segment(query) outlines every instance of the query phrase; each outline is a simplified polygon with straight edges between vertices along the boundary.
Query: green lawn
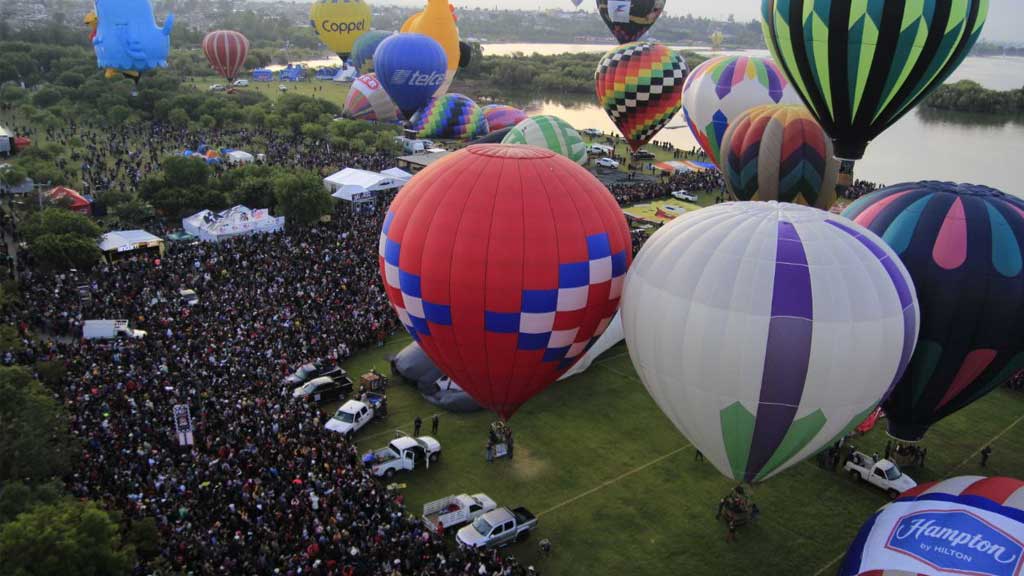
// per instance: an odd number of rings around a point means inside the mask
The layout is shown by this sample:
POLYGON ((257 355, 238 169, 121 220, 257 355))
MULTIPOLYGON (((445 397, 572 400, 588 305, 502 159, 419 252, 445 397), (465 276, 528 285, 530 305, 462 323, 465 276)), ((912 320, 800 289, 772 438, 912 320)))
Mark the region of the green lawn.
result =
MULTIPOLYGON (((588 372, 554 385, 524 406, 511 420, 516 436, 516 460, 484 461, 486 429, 493 416, 484 412, 467 415, 442 414, 438 437, 445 453, 439 465, 400 476, 409 510, 418 514, 426 501, 455 493, 484 491, 503 505, 524 505, 539 516, 539 528, 529 542, 508 549, 521 560, 537 564, 542 573, 564 575, 651 574, 834 574, 836 563, 862 522, 887 500, 881 492, 805 462, 753 490, 762 514, 757 523, 741 529, 737 544, 724 543, 725 527, 714 519, 717 500, 734 486, 709 464, 694 462, 694 451, 657 408, 637 378, 623 344, 607 352, 588 372), (545 536, 553 542, 553 554, 546 561, 537 557, 536 542, 545 536)), ((919 482, 961 474, 980 474, 976 452, 999 434, 987 473, 1024 477, 1024 455, 1014 448, 1024 442, 1024 426, 1015 426, 1024 413, 1024 395, 1001 389, 936 426, 925 440, 929 451, 926 469, 908 471, 919 482)), ((386 424, 375 423, 356 437, 361 452, 385 445, 396 428, 411 433, 413 419, 420 414, 429 433, 429 416, 437 411, 410 387, 395 383, 388 392, 391 413, 386 424)), ((387 372, 387 359, 410 342, 404 334, 391 339, 386 346, 356 356, 345 366, 354 377, 374 367, 387 372)), ((868 452, 885 448, 884 424, 854 443, 868 452)))
MULTIPOLYGON (((325 98, 339 105, 343 105, 349 89, 350 84, 330 81, 323 81, 314 79, 306 82, 281 82, 277 80, 270 82, 256 82, 248 78, 251 84, 247 87, 236 88, 240 91, 257 92, 275 101, 283 94, 287 93, 319 98, 325 98), (279 85, 285 85, 288 89, 286 93, 279 90, 279 85)), ((227 85, 226 81, 221 77, 212 75, 205 77, 199 77, 194 81, 197 90, 207 90, 209 86, 216 84, 227 85)), ((228 93, 223 96, 230 98, 228 93)))

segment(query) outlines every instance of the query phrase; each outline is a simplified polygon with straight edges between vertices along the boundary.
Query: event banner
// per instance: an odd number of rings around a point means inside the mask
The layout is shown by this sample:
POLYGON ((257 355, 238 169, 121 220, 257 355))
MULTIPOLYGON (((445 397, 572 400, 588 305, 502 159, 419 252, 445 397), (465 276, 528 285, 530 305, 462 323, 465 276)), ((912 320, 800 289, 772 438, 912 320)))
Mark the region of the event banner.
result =
POLYGON ((189 407, 183 404, 178 404, 173 406, 173 415, 176 432, 180 446, 190 446, 194 444, 193 431, 189 407))

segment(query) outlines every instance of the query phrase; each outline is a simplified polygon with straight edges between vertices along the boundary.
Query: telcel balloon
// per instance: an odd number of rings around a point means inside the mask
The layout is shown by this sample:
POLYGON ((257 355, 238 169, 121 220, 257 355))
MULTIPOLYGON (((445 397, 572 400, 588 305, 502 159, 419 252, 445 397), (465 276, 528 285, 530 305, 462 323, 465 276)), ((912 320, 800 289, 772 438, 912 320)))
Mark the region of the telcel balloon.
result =
POLYGON ((769 49, 808 107, 835 143, 836 154, 840 159, 856 160, 861 158, 868 143, 912 108, 933 89, 939 86, 958 67, 979 37, 987 14, 988 0, 867 1, 859 0, 762 0, 762 29, 769 49))
POLYGON ((659 407, 677 428, 724 475, 736 481, 756 482, 768 479, 842 437, 873 411, 910 361, 918 330, 918 309, 912 280, 892 250, 873 233, 837 215, 804 206, 772 202, 733 202, 682 214, 653 235, 640 252, 626 280, 621 311, 626 340, 636 371, 659 407))
POLYGON ((889 434, 907 442, 921 439, 931 425, 981 397, 1003 383, 1024 366, 1024 201, 983 186, 935 182, 918 182, 892 186, 863 197, 848 207, 842 214, 881 236, 895 250, 915 281, 922 312, 921 336, 909 369, 883 405, 888 417, 889 434))
POLYGON ((369 5, 363 0, 315 0, 311 6, 310 15, 310 23, 316 32, 321 42, 338 55, 343 60, 348 58, 357 39, 366 32, 370 30, 372 15, 369 5))
POLYGON ((721 144, 730 122, 746 111, 757 106, 771 104, 801 104, 800 98, 773 61, 769 58, 738 56, 721 56, 707 60, 696 67, 689 75, 684 86, 683 99, 683 111, 686 122, 695 139, 706 153, 710 161, 721 167, 720 158, 721 144))
POLYGON ((354 80, 346 98, 344 106, 344 115, 349 118, 361 120, 387 122, 397 121, 399 112, 397 108, 378 81, 375 74, 370 73, 359 77, 354 80))
POLYGON ((483 406, 507 420, 525 402, 570 368, 603 332, 616 312, 622 283, 630 261, 631 241, 623 214, 607 189, 589 172, 560 155, 537 147, 487 144, 470 146, 434 163, 413 177, 400 191, 387 212, 380 240, 380 270, 388 297, 404 326, 440 369, 483 406))
POLYGON ((446 55, 447 69, 445 82, 436 89, 435 96, 441 96, 447 91, 458 69, 461 57, 459 38, 459 32, 455 17, 447 0, 427 0, 427 5, 424 11, 415 14, 407 19, 401 28, 401 33, 418 33, 431 37, 441 45, 446 55))
POLYGON ((155 68, 168 66, 166 61, 170 48, 170 35, 174 20, 173 15, 168 15, 163 27, 158 29, 154 19, 152 8, 148 0, 96 0, 95 4, 98 21, 97 29, 92 41, 97 58, 97 67, 126 72, 142 72, 155 68))
POLYGON ((621 46, 608 51, 599 63, 595 76, 595 85, 598 101, 619 129, 634 151, 647 142, 665 126, 680 109, 682 92, 687 70, 685 62, 679 54, 663 45, 649 42, 638 42, 621 46))
POLYGON ((354 43, 349 64, 356 68, 360 74, 368 74, 375 71, 373 56, 379 44, 393 33, 379 30, 371 30, 358 38, 354 43))
POLYGON ((1024 564, 1024 481, 1006 477, 962 476, 916 486, 874 514, 863 526, 850 546, 838 572, 838 576, 920 575, 938 576, 987 575, 1017 575, 1024 564))
POLYGON ((378 80, 406 118, 410 117, 430 100, 432 96, 445 81, 448 64, 444 49, 433 39, 425 35, 412 33, 400 33, 386 38, 378 47, 374 57, 378 80))
POLYGON ((656 21, 660 17, 665 5, 665 0, 597 0, 598 10, 603 20, 621 45, 639 40, 656 21))
POLYGON ((207 34, 202 41, 202 49, 212 67, 222 76, 231 83, 236 79, 239 70, 245 62, 250 46, 247 38, 241 32, 225 30, 216 30, 207 34))
POLYGON ((472 99, 458 93, 450 93, 433 99, 410 119, 409 129, 415 131, 420 138, 462 139, 469 140, 484 136, 488 133, 488 125, 482 110, 472 99))
POLYGON ((586 146, 578 132, 566 121, 555 116, 544 115, 527 118, 516 125, 501 141, 505 144, 526 144, 548 149, 564 156, 576 163, 581 165, 585 164, 588 156, 586 146))
POLYGON ((482 110, 488 122, 489 131, 495 131, 514 126, 528 117, 523 110, 511 106, 499 104, 483 105, 482 110))
POLYGON ((836 199, 835 187, 840 164, 833 156, 831 141, 803 105, 766 105, 750 109, 735 120, 725 133, 722 149, 723 156, 722 169, 727 190, 738 200, 774 200, 808 205, 825 210, 829 209, 836 199))

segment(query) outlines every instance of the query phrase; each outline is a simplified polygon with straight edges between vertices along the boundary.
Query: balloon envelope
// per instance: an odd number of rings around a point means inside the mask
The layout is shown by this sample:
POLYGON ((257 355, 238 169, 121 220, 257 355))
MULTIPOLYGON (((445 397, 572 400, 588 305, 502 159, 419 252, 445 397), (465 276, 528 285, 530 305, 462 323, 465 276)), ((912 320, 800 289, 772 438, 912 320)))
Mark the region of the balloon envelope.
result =
POLYGON ((378 47, 374 56, 375 66, 378 80, 406 118, 410 117, 429 101, 439 86, 445 82, 447 65, 447 58, 442 47, 430 37, 413 33, 394 34, 385 39, 378 47))
POLYGON ((434 98, 411 118, 409 129, 415 131, 418 138, 474 139, 488 134, 488 124, 480 107, 471 99, 461 94, 449 93, 438 98, 434 98))
POLYGON ((107 68, 127 72, 142 72, 155 68, 168 66, 166 61, 170 48, 170 34, 174 20, 173 15, 168 15, 162 28, 157 28, 153 15, 152 8, 148 0, 105 0, 96 3, 97 30, 92 40, 99 68, 107 68))
POLYGON ((987 14, 988 0, 948 0, 868 2, 857 0, 762 0, 762 29, 769 49, 808 107, 834 141, 837 157, 856 161, 861 158, 868 142, 905 114, 958 67, 979 37, 987 14))
POLYGON ((482 405, 507 419, 525 402, 570 368, 600 335, 614 316, 631 252, 630 233, 616 201, 593 175, 569 160, 550 151, 533 147, 486 144, 470 146, 432 164, 412 178, 400 191, 388 210, 380 241, 380 270, 388 297, 404 326, 440 369, 482 405))
POLYGON ((427 0, 427 5, 424 10, 409 17, 403 24, 400 31, 404 33, 419 33, 433 38, 444 50, 446 55, 447 69, 445 81, 435 90, 434 96, 440 96, 447 92, 460 64, 461 56, 459 32, 452 9, 447 0, 427 0))
POLYGON ((723 172, 726 188, 732 196, 740 200, 773 200, 803 204, 826 210, 834 203, 836 196, 835 187, 840 163, 834 159, 831 141, 803 105, 766 105, 750 109, 731 123, 723 139, 723 172))
POLYGON ((202 41, 202 49, 211 66, 222 76, 230 82, 236 78, 239 70, 244 63, 248 54, 250 44, 247 38, 239 32, 226 30, 216 30, 207 34, 202 41))
POLYGON ((991 575, 1018 574, 1024 564, 1024 481, 1007 477, 962 476, 916 486, 881 509, 864 524, 849 548, 837 576, 926 575, 932 576, 991 575))
POLYGON ((921 335, 910 368, 884 404, 891 436, 908 441, 919 440, 931 425, 993 390, 1024 366, 1024 201, 983 186, 937 182, 918 182, 892 186, 863 197, 848 207, 842 214, 881 236, 896 252, 913 277, 921 305, 921 335))
POLYGON ((595 76, 595 85, 598 101, 619 129, 634 151, 647 142, 665 126, 680 109, 683 86, 687 71, 685 61, 678 53, 662 45, 649 42, 638 42, 621 46, 608 51, 599 63, 595 76))
POLYGON ((399 111, 381 85, 377 80, 376 75, 372 73, 358 77, 354 80, 346 98, 344 106, 344 115, 349 118, 369 121, 392 122, 397 121, 399 111))
POLYGON ((372 16, 369 5, 363 0, 315 0, 311 6, 310 15, 310 23, 316 32, 321 42, 337 54, 344 60, 348 57, 356 40, 370 29, 372 16))
POLYGON ((753 107, 769 104, 801 104, 799 96, 771 58, 739 56, 721 56, 707 60, 696 67, 687 77, 683 94, 683 109, 686 122, 695 139, 706 153, 710 161, 720 166, 720 151, 722 140, 730 122, 753 107))
POLYGON ((581 165, 585 164, 588 156, 586 146, 578 132, 567 122, 555 116, 544 115, 527 118, 516 125, 501 141, 505 144, 526 144, 548 149, 568 158, 574 162, 581 165))
POLYGON ((484 105, 482 109, 488 123, 489 131, 495 131, 514 126, 527 118, 527 114, 522 110, 511 106, 498 104, 484 105))
POLYGON ((665 5, 665 0, 597 0, 598 10, 603 20, 620 44, 630 43, 639 40, 656 21, 660 17, 665 5))
POLYGON ((909 361, 916 340, 918 311, 911 278, 881 238, 840 216, 804 206, 771 202, 732 202, 683 214, 652 235, 640 252, 626 280, 621 311, 625 337, 636 371, 661 410, 722 474, 737 481, 764 481, 834 442, 861 422, 877 406, 909 361))
POLYGON ((351 57, 349 64, 356 68, 360 74, 368 74, 375 71, 373 58, 377 48, 382 41, 394 33, 390 32, 377 30, 372 30, 367 32, 358 38, 353 45, 351 57))

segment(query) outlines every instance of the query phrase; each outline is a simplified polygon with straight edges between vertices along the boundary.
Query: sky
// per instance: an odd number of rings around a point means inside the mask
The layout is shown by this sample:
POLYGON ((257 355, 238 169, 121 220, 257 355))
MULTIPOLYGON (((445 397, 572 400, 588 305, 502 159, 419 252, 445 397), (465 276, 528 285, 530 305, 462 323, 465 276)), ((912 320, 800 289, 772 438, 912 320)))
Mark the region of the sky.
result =
MULTIPOLYGON (((760 0, 667 0, 667 13, 675 15, 681 15, 689 13, 695 16, 725 19, 731 14, 738 20, 752 20, 760 17, 760 0)), ((982 37, 990 41, 1024 43, 1024 0, 990 0, 990 12, 982 37)), ((572 8, 571 0, 450 0, 457 7, 464 6, 486 8, 503 7, 501 8, 530 10, 556 8, 572 8)), ((425 0, 369 0, 373 3, 419 6, 425 4, 425 0)), ((594 6, 593 0, 584 0, 582 7, 586 8, 594 6)))

